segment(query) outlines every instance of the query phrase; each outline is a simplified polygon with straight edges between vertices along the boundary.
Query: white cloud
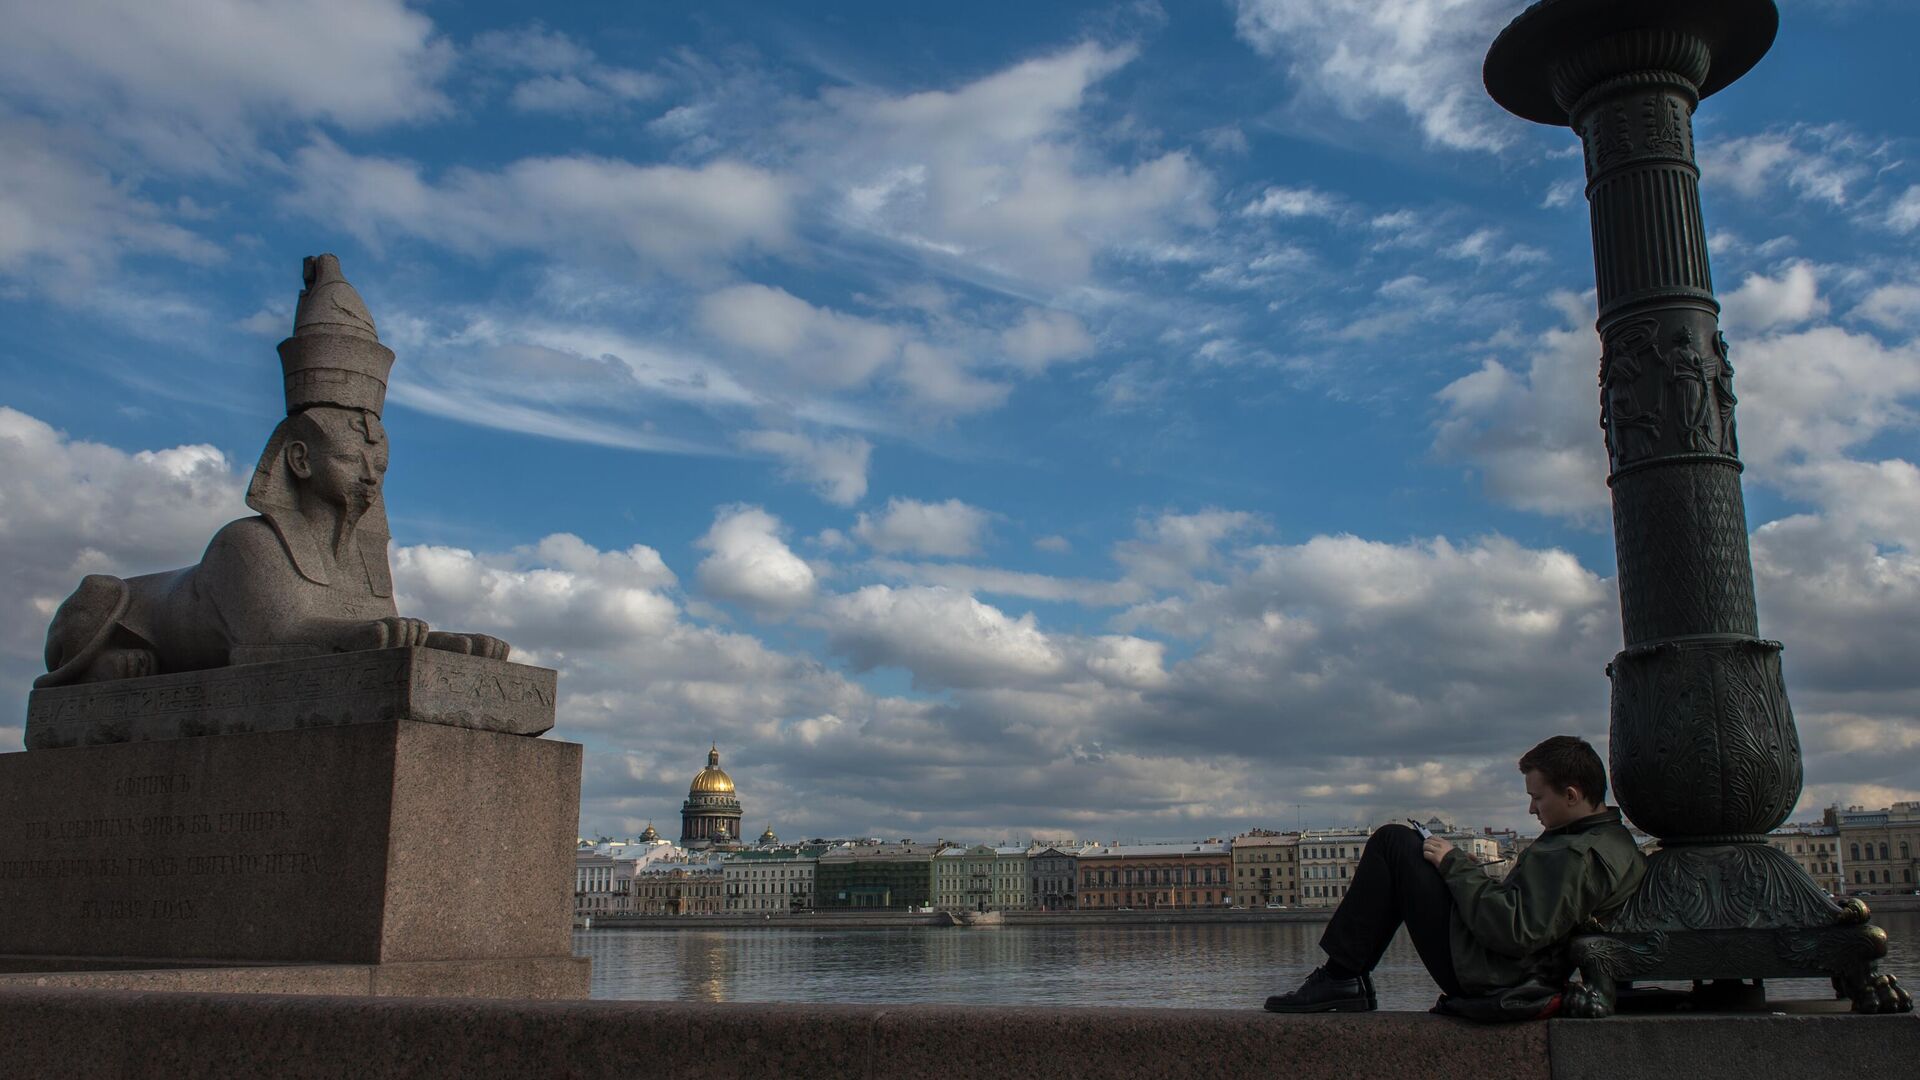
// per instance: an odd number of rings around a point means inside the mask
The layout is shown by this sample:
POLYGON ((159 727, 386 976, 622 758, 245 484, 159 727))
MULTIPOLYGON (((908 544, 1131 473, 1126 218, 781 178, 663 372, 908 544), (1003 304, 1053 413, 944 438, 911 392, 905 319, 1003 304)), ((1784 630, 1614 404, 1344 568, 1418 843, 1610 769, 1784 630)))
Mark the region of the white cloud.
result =
POLYGON ((989 338, 986 330, 942 311, 932 312, 932 325, 924 328, 891 324, 818 307, 779 288, 751 284, 731 286, 704 296, 697 307, 699 323, 709 336, 747 358, 772 361, 777 377, 785 382, 844 390, 865 388, 883 374, 916 404, 933 413, 964 414, 997 407, 1007 399, 1011 386, 978 375, 979 356, 996 354, 1017 371, 1034 375, 1057 363, 1081 358, 1091 353, 1095 342, 1075 315, 1029 307, 1018 321, 989 338))
POLYGON ((573 534, 557 533, 544 538, 524 553, 531 560, 557 569, 591 578, 598 585, 619 588, 661 589, 677 585, 677 578, 667 566, 657 550, 646 545, 636 544, 623 551, 600 551, 573 534))
POLYGON ((510 103, 517 111, 539 113, 576 113, 602 111, 624 103, 656 97, 665 87, 657 77, 638 72, 619 70, 600 70, 584 76, 569 74, 536 76, 517 85, 510 97, 510 103))
POLYGON ((1338 196, 1310 187, 1288 187, 1271 185, 1258 197, 1243 208, 1242 213, 1247 216, 1292 218, 1301 217, 1336 217, 1342 213, 1342 204, 1338 196))
MULTIPOLYGON (((1471 463, 1482 470, 1489 494, 1510 505, 1594 522, 1608 504, 1605 460, 1594 377, 1601 345, 1589 327, 1590 301, 1559 293, 1555 298, 1566 324, 1541 334, 1523 372, 1491 358, 1435 395, 1443 408, 1433 446, 1439 456, 1471 463)), ((1915 422, 1909 399, 1920 390, 1920 356, 1914 342, 1891 346, 1872 336, 1826 324, 1797 331, 1730 335, 1740 406, 1740 450, 1750 468, 1749 479, 1782 486, 1781 465, 1831 459, 1885 431, 1915 422)), ((1729 298, 1730 328, 1743 320, 1765 326, 1805 321, 1825 310, 1810 270, 1797 263, 1778 279, 1754 276, 1729 298)))
POLYGON ((969 356, 955 347, 912 341, 905 347, 896 377, 900 385, 914 401, 931 411, 958 414, 980 411, 997 407, 1005 401, 1012 389, 1008 385, 979 377, 970 370, 969 356))
POLYGON ((1195 574, 1215 568, 1220 563, 1219 546, 1228 539, 1257 531, 1262 527, 1258 518, 1249 512, 1209 509, 1190 514, 1168 513, 1136 522, 1136 537, 1114 544, 1113 557, 1127 570, 1129 579, 1151 586, 1178 586, 1189 582, 1195 574))
POLYGON ((137 195, 133 187, 90 159, 89 149, 48 125, 0 109, 0 274, 26 276, 43 272, 63 285, 83 285, 109 272, 123 255, 157 253, 195 262, 211 262, 221 254, 216 244, 172 221, 168 210, 137 195))
POLYGON ((917 683, 933 686, 997 686, 1046 678, 1063 671, 1065 659, 1030 613, 1015 619, 965 593, 942 587, 894 588, 873 584, 823 604, 831 645, 861 670, 889 666, 910 669, 917 683))
POLYGON ((495 171, 452 168, 436 181, 425 177, 417 164, 401 159, 357 156, 320 137, 294 155, 295 188, 284 201, 298 213, 340 224, 368 243, 415 237, 472 255, 503 250, 531 250, 550 255, 636 255, 656 268, 694 274, 708 270, 715 259, 758 248, 776 248, 787 244, 793 209, 789 182, 759 167, 720 160, 692 168, 580 156, 523 158, 495 171))
POLYGON ((764 613, 781 614, 803 607, 813 599, 818 581, 813 569, 787 546, 783 538, 784 528, 778 519, 756 506, 724 507, 696 546, 710 553, 698 566, 698 580, 703 590, 716 597, 737 602, 764 613))
POLYGON ((1891 330, 1920 326, 1920 284, 1906 284, 1897 283, 1879 286, 1868 293, 1852 314, 1891 330))
POLYGON ((299 0, 155 0, 145 3, 81 0, 75 3, 10 5, 0 45, 0 86, 106 129, 138 146, 148 159, 188 173, 220 168, 229 157, 251 157, 254 127, 304 121, 321 121, 358 128, 429 117, 449 107, 437 84, 452 60, 452 50, 435 35, 432 21, 400 0, 342 0, 319 6, 299 0))
POLYGON ((0 550, 6 553, 8 571, 0 581, 0 698, 23 703, 31 677, 42 671, 43 636, 54 609, 88 573, 138 574, 167 570, 195 563, 218 526, 249 513, 242 500, 243 480, 240 470, 212 445, 190 445, 131 453, 97 443, 71 439, 39 419, 0 405, 0 550))
POLYGON ((1542 200, 1541 209, 1549 209, 1571 205, 1577 197, 1582 195, 1585 185, 1580 179, 1569 177, 1555 182, 1550 185, 1542 200))
POLYGON ((1092 354, 1096 343, 1077 316, 1062 311, 1028 308, 1019 322, 1005 329, 1000 337, 1006 355, 1017 367, 1030 372, 1037 372, 1056 362, 1080 359, 1092 354))
POLYGON ((906 552, 937 556, 966 556, 978 553, 983 533, 993 516, 988 512, 953 498, 937 504, 894 496, 878 514, 860 514, 852 531, 854 535, 877 551, 885 553, 906 552))
POLYGON ((592 50, 564 32, 554 31, 537 21, 520 28, 485 31, 475 36, 468 51, 473 59, 500 68, 548 73, 564 73, 592 65, 596 61, 592 50))
POLYGON ((1170 681, 1164 665, 1166 650, 1164 643, 1127 635, 1102 635, 1088 642, 1087 669, 1111 684, 1143 690, 1165 687, 1170 681))
MULTIPOLYGON (((1442 538, 1393 545, 1351 536, 1318 536, 1303 544, 1247 548, 1224 584, 1194 593, 1181 616, 1207 632, 1194 655, 1173 667, 1171 692, 1182 705, 1179 727, 1203 742, 1255 721, 1275 732, 1275 746, 1313 757, 1367 753, 1351 736, 1362 729, 1383 746, 1379 757, 1405 763, 1407 745, 1445 746, 1454 758, 1514 753, 1555 729, 1589 733, 1604 730, 1606 690, 1599 668, 1620 643, 1613 589, 1565 551, 1528 549, 1498 536, 1459 545, 1442 538)), ((1171 725, 1143 718, 1142 739, 1180 739, 1171 725)), ((1168 613, 1141 612, 1149 625, 1168 613)))
POLYGON ((1750 272, 1733 292, 1722 296, 1722 324, 1732 335, 1803 323, 1827 313, 1830 305, 1820 294, 1818 277, 1812 265, 1804 261, 1797 261, 1788 265, 1778 277, 1769 277, 1750 272))
POLYGON ((913 563, 890 559, 875 559, 866 568, 881 576, 916 584, 936 585, 968 593, 982 593, 1054 601, 1069 601, 1091 606, 1104 607, 1136 603, 1145 598, 1147 588, 1133 581, 1103 581, 1062 577, 957 563, 913 563))
POLYGON ((1483 226, 1456 242, 1441 249, 1441 253, 1449 257, 1474 261, 1483 265, 1496 264, 1508 267, 1532 263, 1546 263, 1549 257, 1543 250, 1523 243, 1503 244, 1500 230, 1483 226))
POLYGON ((677 623, 678 606, 660 590, 674 579, 651 548, 637 547, 627 552, 597 553, 572 535, 556 534, 527 550, 502 557, 486 557, 465 549, 435 545, 398 546, 392 553, 397 605, 403 614, 425 617, 439 629, 487 633, 508 640, 520 661, 551 665, 604 642, 664 634, 677 623))
POLYGON ((1920 596, 1920 534, 1913 530, 1920 517, 1914 466, 1900 462, 1849 469, 1853 476, 1827 478, 1854 482, 1895 481, 1900 487, 1866 492, 1872 500, 1890 496, 1901 505, 1893 512, 1875 512, 1868 521, 1857 515, 1798 515, 1768 523, 1753 533, 1752 546, 1762 633, 1785 642, 1784 662, 1796 709, 1816 713, 1843 709, 1897 717, 1909 725, 1920 708, 1920 684, 1911 661, 1920 638, 1911 613, 1920 596), (1899 529, 1905 548, 1883 548, 1873 542, 1872 534, 1899 529))
MULTIPOLYGON (((1914 463, 1898 458, 1873 461, 1828 457, 1783 467, 1779 485, 1819 509, 1819 535, 1838 541, 1836 548, 1842 551, 1863 543, 1904 550, 1909 558, 1920 558, 1920 470, 1914 463)), ((1786 518, 1765 527, 1784 532, 1807 529, 1808 525, 1786 518)), ((1869 562, 1878 562, 1878 550, 1869 562)))
POLYGON ((812 171, 839 196, 840 215, 847 224, 882 235, 931 259, 951 259, 1058 287, 1084 281, 1101 251, 1156 241, 1179 229, 1212 223, 1211 177, 1189 154, 1176 150, 1124 167, 1110 166, 1082 146, 1075 123, 1093 85, 1132 59, 1134 51, 1085 44, 1020 63, 953 90, 931 90, 895 96, 862 89, 829 89, 818 109, 795 124, 789 135, 815 155, 812 171))
POLYGON ((1702 139, 1697 148, 1704 183, 1727 186, 1747 198, 1759 198, 1779 184, 1799 199, 1844 209, 1860 201, 1889 152, 1888 146, 1867 140, 1839 124, 1815 125, 1799 124, 1752 135, 1702 139))
POLYGON ((859 501, 867 491, 867 474, 872 446, 866 439, 850 435, 814 438, 796 432, 762 430, 745 433, 741 438, 743 445, 773 455, 784 462, 786 475, 812 485, 821 498, 835 505, 850 506, 859 501))
POLYGON ((1890 206, 1887 213, 1887 222, 1890 227, 1903 234, 1910 233, 1920 226, 1920 185, 1911 185, 1890 206))
POLYGON ((729 287, 702 297, 698 309, 699 324, 718 341, 751 354, 777 362, 792 378, 807 383, 841 387, 863 385, 883 366, 896 359, 906 335, 898 328, 815 306, 779 288, 750 284, 729 287))
POLYGON ((1349 119, 1361 120, 1383 105, 1398 109, 1415 121, 1429 144, 1454 149, 1498 150, 1512 141, 1515 124, 1494 106, 1481 87, 1480 68, 1487 46, 1515 11, 1515 3, 1477 0, 1237 0, 1237 34, 1263 55, 1284 59, 1304 97, 1326 98, 1349 119))
POLYGON ((577 113, 606 111, 631 102, 656 96, 664 90, 667 82, 657 75, 598 63, 593 51, 562 32, 552 31, 537 22, 516 30, 493 30, 477 35, 470 50, 474 58, 496 67, 535 73, 515 86, 508 99, 512 107, 523 112, 577 113))
POLYGON ((1567 323, 1542 333, 1522 372, 1488 357, 1477 370, 1450 383, 1435 395, 1442 409, 1432 448, 1442 458, 1467 462, 1479 469, 1487 495, 1510 505, 1591 523, 1601 520, 1610 501, 1605 481, 1608 468, 1598 418, 1598 392, 1594 387, 1600 344, 1589 323, 1590 314, 1586 300, 1563 292, 1554 298, 1567 323))
POLYGON ((1033 545, 1037 550, 1059 554, 1069 553, 1072 549, 1072 544, 1066 537, 1054 534, 1039 537, 1034 540, 1033 545))
POLYGON ((1824 325, 1792 333, 1733 340, 1731 359, 1736 368, 1740 408, 1740 450, 1751 471, 1767 482, 1775 482, 1771 471, 1777 463, 1835 457, 1885 431, 1914 424, 1915 416, 1910 401, 1920 390, 1920 341, 1889 346, 1873 336, 1824 325))

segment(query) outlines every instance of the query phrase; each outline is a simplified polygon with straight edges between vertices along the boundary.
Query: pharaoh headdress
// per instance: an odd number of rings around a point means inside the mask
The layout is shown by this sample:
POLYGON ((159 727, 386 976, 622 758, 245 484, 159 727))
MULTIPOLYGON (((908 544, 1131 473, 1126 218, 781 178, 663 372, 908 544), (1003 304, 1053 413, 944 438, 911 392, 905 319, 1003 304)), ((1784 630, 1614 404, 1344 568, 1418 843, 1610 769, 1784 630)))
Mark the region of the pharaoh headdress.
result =
MULTIPOLYGON (((293 479, 286 461, 285 446, 304 425, 298 422, 309 409, 345 410, 356 414, 346 424, 371 443, 386 438, 379 421, 394 353, 380 344, 371 315, 355 289, 343 277, 337 256, 324 254, 303 260, 304 287, 297 305, 293 334, 278 345, 283 371, 287 416, 275 429, 258 461, 245 502, 272 524, 300 575, 317 584, 330 585, 318 538, 297 517, 293 479)), ((356 544, 365 564, 368 585, 376 596, 391 596, 392 588, 387 556, 389 529, 382 496, 378 496, 357 523, 356 544)))

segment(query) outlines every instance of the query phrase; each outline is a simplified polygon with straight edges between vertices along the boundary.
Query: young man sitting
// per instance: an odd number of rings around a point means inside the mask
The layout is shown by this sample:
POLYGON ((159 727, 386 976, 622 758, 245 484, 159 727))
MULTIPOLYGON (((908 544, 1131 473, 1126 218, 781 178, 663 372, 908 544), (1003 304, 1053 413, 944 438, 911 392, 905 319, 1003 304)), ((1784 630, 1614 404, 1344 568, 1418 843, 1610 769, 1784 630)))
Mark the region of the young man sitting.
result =
POLYGON ((1320 942, 1328 960, 1292 992, 1267 998, 1265 1009, 1276 1012, 1368 1011, 1377 1007, 1370 973, 1403 923, 1429 973, 1447 996, 1479 997, 1538 980, 1557 987, 1572 970, 1566 942, 1589 917, 1608 918, 1630 898, 1645 872, 1645 863, 1617 810, 1605 807, 1606 775, 1600 757, 1585 740, 1556 735, 1535 747, 1519 760, 1532 813, 1545 828, 1539 838, 1518 857, 1504 881, 1493 881, 1476 862, 1439 837, 1425 839, 1405 825, 1385 825, 1370 836, 1350 885, 1320 942))

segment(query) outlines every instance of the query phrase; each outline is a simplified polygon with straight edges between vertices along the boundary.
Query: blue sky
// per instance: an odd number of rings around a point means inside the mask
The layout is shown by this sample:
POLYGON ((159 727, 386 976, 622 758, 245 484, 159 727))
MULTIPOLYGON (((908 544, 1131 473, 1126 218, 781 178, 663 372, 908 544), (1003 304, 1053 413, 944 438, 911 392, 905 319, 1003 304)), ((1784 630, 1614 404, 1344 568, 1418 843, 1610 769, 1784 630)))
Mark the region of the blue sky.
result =
MULTIPOLYGON (((1171 5, 571 5, 529 22, 517 6, 210 2, 7 4, 0 65, 0 547, 8 558, 0 692, 23 699, 49 610, 85 571, 142 572, 186 564, 229 517, 280 406, 274 344, 288 332, 302 255, 335 251, 399 357, 387 409, 395 570, 404 612, 508 638, 519 658, 562 670, 561 735, 589 746, 583 829, 617 834, 671 819, 709 740, 719 741, 753 819, 792 835, 1180 837, 1441 812, 1468 822, 1525 824, 1513 757, 1546 733, 1605 734, 1605 664, 1620 640, 1595 392, 1590 253, 1575 138, 1500 114, 1478 85, 1480 56, 1521 3, 1469 0, 1269 0, 1171 5)), ((1920 14, 1894 2, 1787 3, 1774 53, 1697 118, 1707 219, 1739 389, 1763 633, 1781 639, 1809 766, 1804 807, 1920 797, 1919 479, 1912 421, 1920 379, 1920 182, 1910 68, 1920 14)))

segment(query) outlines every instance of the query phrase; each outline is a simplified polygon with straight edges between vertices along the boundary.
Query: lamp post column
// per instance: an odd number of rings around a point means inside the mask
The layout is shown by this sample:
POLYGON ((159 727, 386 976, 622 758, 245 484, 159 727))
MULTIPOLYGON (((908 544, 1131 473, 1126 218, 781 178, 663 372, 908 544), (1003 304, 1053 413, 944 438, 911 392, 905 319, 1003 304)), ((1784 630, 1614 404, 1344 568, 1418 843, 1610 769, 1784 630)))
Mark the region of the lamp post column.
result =
POLYGON ((1698 102, 1746 73, 1770 48, 1779 20, 1772 0, 1542 0, 1519 16, 1494 42, 1484 67, 1489 92, 1502 106, 1526 119, 1573 128, 1584 144, 1598 302, 1600 419, 1608 454, 1624 646, 1606 670, 1612 681, 1610 759, 1617 801, 1633 823, 1662 841, 1639 891, 1603 933, 1574 939, 1585 987, 1571 999, 1576 1013, 1601 1016, 1613 1009, 1617 982, 1647 977, 1715 980, 1720 993, 1765 1000, 1758 979, 1827 973, 1843 984, 1861 1012, 1911 1008, 1904 991, 1873 970, 1887 943, 1858 900, 1838 905, 1766 835, 1787 819, 1802 792, 1801 754, 1780 665, 1781 644, 1759 638, 1735 418, 1734 374, 1711 281, 1691 123, 1698 102))

